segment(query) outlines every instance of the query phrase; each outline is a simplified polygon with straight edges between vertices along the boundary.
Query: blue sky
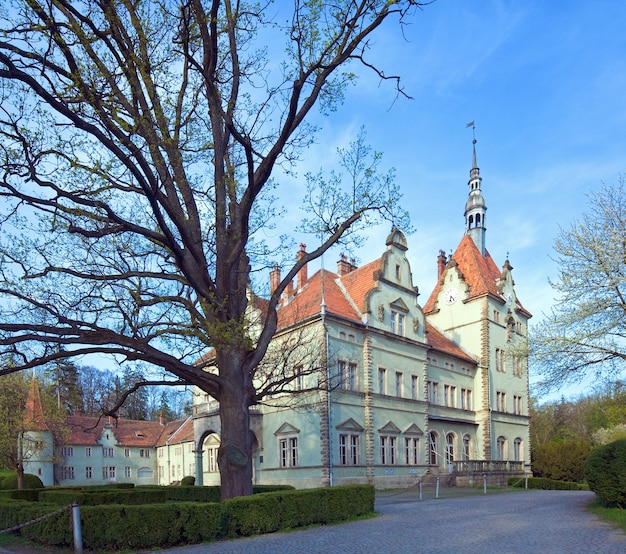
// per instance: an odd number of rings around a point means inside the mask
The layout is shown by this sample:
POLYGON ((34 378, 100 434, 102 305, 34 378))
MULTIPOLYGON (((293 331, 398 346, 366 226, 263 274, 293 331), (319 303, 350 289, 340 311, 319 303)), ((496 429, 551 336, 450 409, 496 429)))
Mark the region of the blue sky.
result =
MULTIPOLYGON (((345 104, 331 117, 321 121, 323 127, 314 151, 318 159, 328 159, 336 149, 353 139, 361 125, 365 124, 371 146, 384 153, 383 166, 395 168, 416 232, 408 238, 414 283, 419 287, 423 304, 436 282, 436 256, 440 248, 448 253, 456 248, 464 231, 464 211, 472 152, 472 130, 465 127, 472 119, 476 122, 477 156, 487 208, 487 248, 500 267, 509 253, 518 296, 538 322, 555 298, 547 278, 557 278, 557 268, 550 258, 557 233, 586 211, 588 193, 606 183, 615 183, 626 166, 626 2, 619 0, 574 1, 551 0, 439 0, 416 14, 402 37, 395 26, 389 25, 375 38, 371 58, 390 74, 401 74, 403 86, 414 100, 396 99, 392 83, 381 83, 373 74, 363 74, 358 83, 347 91, 345 104)), ((388 227, 373 228, 366 248, 356 253, 362 263, 381 255, 388 227)), ((329 253, 324 264, 333 271, 338 252, 329 253)), ((310 155, 306 163, 317 164, 310 155)))

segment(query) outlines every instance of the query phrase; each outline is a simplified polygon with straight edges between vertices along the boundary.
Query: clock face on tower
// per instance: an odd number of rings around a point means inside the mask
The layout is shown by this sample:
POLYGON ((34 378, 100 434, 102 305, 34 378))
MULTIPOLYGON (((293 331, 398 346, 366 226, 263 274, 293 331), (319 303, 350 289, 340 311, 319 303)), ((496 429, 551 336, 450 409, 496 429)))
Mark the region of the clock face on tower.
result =
POLYGON ((446 290, 443 297, 446 304, 451 305, 455 303, 458 297, 458 290, 455 288, 450 287, 446 290))

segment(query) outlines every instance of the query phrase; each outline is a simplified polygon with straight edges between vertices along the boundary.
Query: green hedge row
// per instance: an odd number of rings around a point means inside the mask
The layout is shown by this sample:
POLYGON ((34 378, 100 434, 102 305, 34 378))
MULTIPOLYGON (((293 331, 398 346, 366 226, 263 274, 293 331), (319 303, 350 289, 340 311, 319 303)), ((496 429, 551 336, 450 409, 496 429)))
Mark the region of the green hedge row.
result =
MULTIPOLYGON (((527 479, 527 485, 529 489, 558 490, 589 490, 589 487, 585 484, 565 481, 561 481, 547 478, 537 477, 533 477, 527 479)), ((526 485, 525 479, 516 477, 508 479, 508 485, 515 487, 524 488, 526 485)))
MULTIPOLYGON (((229 537, 245 536, 315 524, 325 524, 374 512, 374 488, 367 484, 341 487, 300 490, 286 490, 256 494, 252 496, 235 498, 218 503, 194 502, 170 502, 161 504, 85 506, 80 508, 84 547, 98 551, 166 547, 216 540, 229 537)), ((45 545, 67 547, 73 544, 70 521, 70 510, 67 509, 54 516, 20 530, 22 536, 45 545)), ((58 506, 50 504, 8 500, 2 502, 6 509, 0 509, 0 528, 6 528, 54 511, 58 506)))
POLYGON ((619 508, 626 508, 626 439, 621 439, 595 448, 590 454, 585 464, 585 476, 591 490, 608 506, 615 506, 619 508))

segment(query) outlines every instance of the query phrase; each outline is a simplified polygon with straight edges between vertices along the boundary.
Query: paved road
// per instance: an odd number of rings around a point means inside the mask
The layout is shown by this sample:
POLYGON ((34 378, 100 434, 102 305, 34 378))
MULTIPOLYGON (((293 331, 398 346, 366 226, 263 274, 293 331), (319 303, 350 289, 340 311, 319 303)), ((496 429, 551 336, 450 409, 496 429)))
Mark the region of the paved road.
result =
POLYGON ((457 497, 418 502, 415 496, 378 496, 376 508, 380 515, 372 519, 285 533, 276 533, 255 537, 170 549, 163 552, 185 554, 253 554, 400 553, 436 554, 440 553, 483 554, 495 553, 520 554, 566 553, 571 554, 626 554, 626 536, 585 511, 585 507, 594 497, 594 493, 583 491, 546 491, 532 490, 457 497))

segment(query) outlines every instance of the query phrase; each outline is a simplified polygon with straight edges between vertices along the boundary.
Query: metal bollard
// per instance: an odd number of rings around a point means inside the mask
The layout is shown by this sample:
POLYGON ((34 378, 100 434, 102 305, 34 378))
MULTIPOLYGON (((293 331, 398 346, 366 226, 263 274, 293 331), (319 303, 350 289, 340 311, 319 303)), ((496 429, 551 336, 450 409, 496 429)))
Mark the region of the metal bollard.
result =
POLYGON ((435 498, 438 499, 439 497, 439 484, 440 480, 438 476, 436 479, 436 493, 435 498))
POLYGON ((483 485, 484 495, 488 494, 487 493, 487 478, 486 474, 483 474, 483 485))
POLYGON ((422 479, 420 479, 419 482, 419 500, 422 501, 422 479))
POLYGON ((74 549, 75 554, 83 554, 83 545, 81 524, 80 515, 80 510, 78 504, 74 502, 72 505, 72 521, 73 527, 74 549))

